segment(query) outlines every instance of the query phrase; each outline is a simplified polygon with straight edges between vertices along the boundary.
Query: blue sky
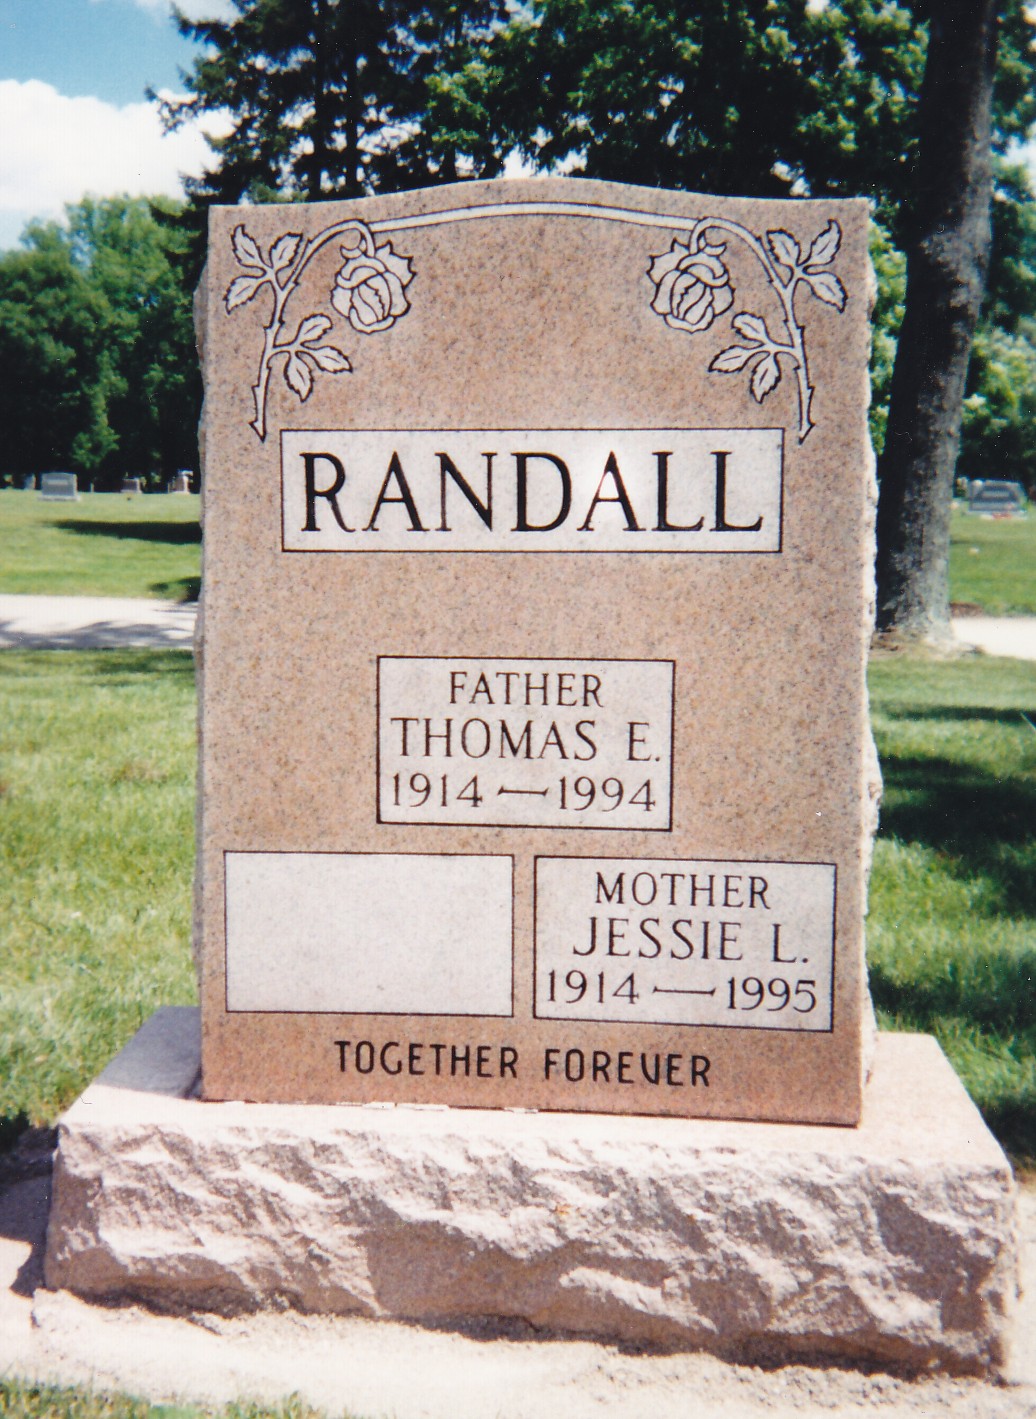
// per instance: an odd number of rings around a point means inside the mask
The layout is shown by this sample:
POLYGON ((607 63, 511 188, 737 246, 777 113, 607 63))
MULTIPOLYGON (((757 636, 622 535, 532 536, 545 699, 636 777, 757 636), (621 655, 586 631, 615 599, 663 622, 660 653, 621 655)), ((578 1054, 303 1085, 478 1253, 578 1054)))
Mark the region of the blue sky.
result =
MULTIPOLYGON (((183 92, 179 71, 190 68, 197 48, 179 36, 172 20, 170 0, 0 0, 0 248, 14 246, 28 218, 60 216, 65 204, 87 194, 180 192, 179 174, 201 172, 208 152, 203 137, 195 127, 165 137, 144 90, 183 92)), ((230 13, 229 0, 188 0, 181 7, 195 17, 230 13)))
POLYGON ((43 80, 68 97, 92 95, 118 106, 143 100, 145 86, 179 88, 178 69, 190 67, 196 46, 179 36, 166 4, 141 4, 134 0, 0 0, 0 79, 43 80))

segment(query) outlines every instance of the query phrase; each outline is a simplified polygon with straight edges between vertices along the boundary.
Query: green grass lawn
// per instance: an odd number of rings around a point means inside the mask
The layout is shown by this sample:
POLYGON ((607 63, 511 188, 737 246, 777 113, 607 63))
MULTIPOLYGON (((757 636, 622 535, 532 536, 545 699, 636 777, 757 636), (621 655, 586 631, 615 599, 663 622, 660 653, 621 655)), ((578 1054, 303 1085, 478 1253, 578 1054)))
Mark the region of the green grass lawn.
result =
POLYGON ((978 658, 938 663, 883 659, 871 666, 872 712, 885 783, 885 795, 871 887, 868 932, 872 993, 884 1027, 930 1031, 937 1036, 996 1134, 1019 1160, 1036 1160, 1036 734, 1021 715, 1036 719, 1036 663, 978 658))
POLYGON ((968 515, 958 507, 954 509, 951 525, 950 575, 951 600, 976 605, 989 615, 1036 615, 1036 508, 1031 509, 1027 517, 1007 520, 991 519, 968 515))
POLYGON ((193 662, 187 652, 2 652, 0 656, 0 1119, 24 1114, 39 1122, 51 1121, 159 1004, 194 1000, 189 944, 194 829, 195 708, 193 662))
MULTIPOLYGON (((159 1004, 191 1002, 195 995, 189 953, 194 797, 194 684, 191 657, 177 651, 6 652, 0 658, 0 1116, 50 1122, 159 1004)), ((873 874, 869 930, 873 992, 883 1026, 935 1032, 1002 1142, 1021 1160, 1036 1159, 1036 738, 1021 711, 1036 719, 1036 664, 977 657, 951 662, 878 661, 871 670, 875 731, 884 766, 886 797, 873 874)))
MULTIPOLYGON (((109 1395, 80 1388, 65 1388, 0 1378, 0 1419, 85 1419, 320 1419, 320 1413, 295 1397, 270 1407, 252 1403, 235 1403, 224 1406, 165 1404, 154 1405, 125 1395, 109 1395)), ((343 1419, 350 1419, 347 1412, 339 1411, 343 1419)))
POLYGON ((46 502, 30 491, 0 490, 0 593, 23 594, 124 596, 187 600, 197 597, 200 573, 199 497, 192 495, 160 495, 83 494, 78 502, 46 502))

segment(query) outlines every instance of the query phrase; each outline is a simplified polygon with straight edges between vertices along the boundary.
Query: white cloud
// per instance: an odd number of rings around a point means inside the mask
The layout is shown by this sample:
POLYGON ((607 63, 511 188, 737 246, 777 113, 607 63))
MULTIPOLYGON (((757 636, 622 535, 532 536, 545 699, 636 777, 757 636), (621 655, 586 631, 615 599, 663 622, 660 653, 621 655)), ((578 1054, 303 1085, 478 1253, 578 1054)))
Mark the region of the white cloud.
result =
MULTIPOLYGON (((67 97, 40 80, 0 80, 0 246, 13 244, 29 216, 48 218, 60 215, 65 203, 77 201, 87 194, 182 195, 180 175, 200 176, 211 158, 200 124, 191 124, 174 133, 163 135, 156 104, 142 102, 119 107, 92 97, 67 97)), ((227 131, 214 117, 203 125, 213 132, 227 131)))
MULTIPOLYGON (((189 19, 228 19, 236 12, 230 0, 177 0, 179 7, 189 19)), ((171 15, 173 0, 132 0, 139 8, 159 16, 171 15)), ((93 0, 93 3, 104 3, 104 0, 93 0)))

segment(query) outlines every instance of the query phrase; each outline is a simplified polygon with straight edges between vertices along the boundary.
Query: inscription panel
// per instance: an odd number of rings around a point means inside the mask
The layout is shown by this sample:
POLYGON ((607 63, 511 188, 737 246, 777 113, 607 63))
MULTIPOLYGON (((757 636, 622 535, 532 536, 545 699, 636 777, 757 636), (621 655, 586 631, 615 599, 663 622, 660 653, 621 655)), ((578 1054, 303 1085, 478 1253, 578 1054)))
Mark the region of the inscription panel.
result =
POLYGON ((774 428, 669 429, 285 430, 281 436, 283 550, 305 552, 777 552, 781 545, 783 432, 774 428))
POLYGON ((633 1022, 802 1031, 831 1030, 836 870, 831 864, 551 858, 536 859, 536 1013, 539 1018, 633 1022))
POLYGON ((378 661, 379 712, 378 807, 380 822, 501 826, 666 830, 671 827, 673 664, 667 661, 382 657, 378 661))
POLYGON ((226 852, 226 1007, 229 1012, 365 1013, 510 1016, 512 1009, 512 861, 509 857, 420 854, 226 852))

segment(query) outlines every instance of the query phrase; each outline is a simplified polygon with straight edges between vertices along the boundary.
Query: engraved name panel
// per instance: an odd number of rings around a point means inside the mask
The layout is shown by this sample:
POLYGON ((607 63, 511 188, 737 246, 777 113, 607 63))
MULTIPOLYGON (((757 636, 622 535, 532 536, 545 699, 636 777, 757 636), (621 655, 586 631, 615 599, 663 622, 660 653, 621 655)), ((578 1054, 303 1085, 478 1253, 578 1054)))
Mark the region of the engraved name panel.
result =
POLYGON ((815 863, 568 858, 539 857, 536 862, 535 1014, 544 1019, 598 1020, 802 1031, 831 1030, 836 872, 834 865, 815 863))
POLYGON ((667 661, 621 660, 379 657, 378 821, 389 823, 663 830, 671 827, 673 663, 667 661))
POLYGON ((772 428, 668 429, 378 430, 284 430, 281 435, 283 550, 304 552, 777 552, 781 549, 783 430, 772 428))

